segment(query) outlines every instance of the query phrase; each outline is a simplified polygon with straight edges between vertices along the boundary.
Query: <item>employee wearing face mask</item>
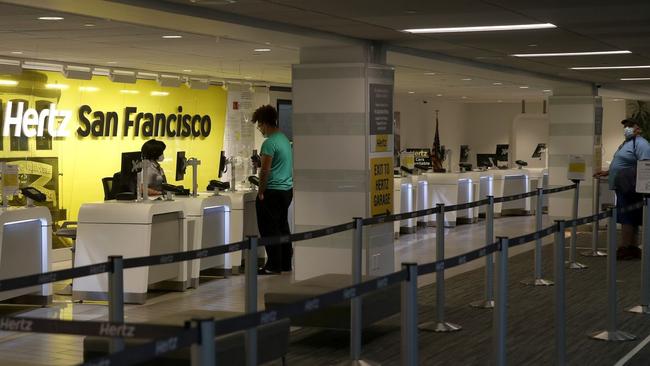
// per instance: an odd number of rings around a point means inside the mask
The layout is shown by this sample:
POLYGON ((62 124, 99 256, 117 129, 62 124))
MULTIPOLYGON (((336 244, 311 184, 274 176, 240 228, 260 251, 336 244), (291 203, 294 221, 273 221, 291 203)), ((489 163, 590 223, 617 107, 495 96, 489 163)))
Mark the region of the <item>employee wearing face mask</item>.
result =
POLYGON ((146 164, 147 176, 144 177, 144 182, 148 189, 148 195, 151 196, 161 195, 163 190, 162 188, 162 184, 167 182, 164 172, 160 164, 164 159, 164 151, 166 146, 162 141, 151 139, 144 143, 141 149, 143 161, 143 168, 146 164))
POLYGON ((642 201, 642 196, 636 192, 636 168, 638 160, 650 160, 650 145, 646 139, 641 136, 642 130, 637 122, 628 118, 621 122, 624 127, 623 132, 625 139, 614 155, 609 170, 596 173, 593 177, 608 177, 609 188, 616 191, 617 222, 621 224, 622 230, 622 240, 617 251, 617 260, 641 259, 641 253, 637 239, 638 229, 642 222, 642 209, 622 213, 620 209, 642 201))

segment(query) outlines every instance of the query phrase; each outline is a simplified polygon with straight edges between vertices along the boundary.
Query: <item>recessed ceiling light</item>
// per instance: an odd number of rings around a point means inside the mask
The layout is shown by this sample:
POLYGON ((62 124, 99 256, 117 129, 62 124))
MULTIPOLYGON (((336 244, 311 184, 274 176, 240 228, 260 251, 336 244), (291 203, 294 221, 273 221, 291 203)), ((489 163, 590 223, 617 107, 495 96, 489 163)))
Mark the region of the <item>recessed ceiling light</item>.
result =
POLYGON ((95 27, 96 25, 92 23, 87 23, 82 26, 86 27, 95 27))
POLYGON ((152 96, 168 96, 169 94, 169 92, 159 91, 153 91, 149 94, 152 96))
POLYGON ((650 80, 650 77, 637 77, 635 78, 622 78, 619 80, 624 81, 645 81, 650 80))
POLYGON ((415 94, 415 92, 413 91, 408 91, 408 94, 415 94))
POLYGON ((63 17, 55 16, 41 16, 43 17, 38 17, 38 20, 51 21, 57 21, 65 19, 63 17))
POLYGON ((504 85, 500 82, 493 82, 492 85, 499 86, 500 85, 504 85))
POLYGON ((472 32, 506 31, 522 30, 543 29, 556 28, 555 24, 547 23, 536 23, 534 24, 506 25, 484 26, 453 27, 443 28, 427 28, 405 29, 404 32, 413 33, 449 33, 472 32))
POLYGON ((621 69, 643 69, 650 68, 650 65, 633 65, 631 66, 606 66, 584 67, 572 67, 569 69, 574 70, 600 70, 621 69))
POLYGON ((185 72, 189 72, 188 73, 193 71, 190 69, 185 69, 181 71, 185 72))
POLYGON ((108 61, 107 64, 117 64, 117 61, 108 61))
POLYGON ((517 57, 551 57, 574 56, 580 56, 603 55, 628 54, 633 53, 628 50, 621 50, 619 51, 606 51, 584 52, 576 52, 554 53, 541 53, 519 54, 513 54, 510 56, 517 57))
POLYGON ((466 99, 469 97, 465 96, 462 96, 461 99, 466 99))
POLYGON ((545 93, 550 93, 553 91, 549 89, 546 89, 542 91, 545 93))
POLYGON ((179 39, 184 37, 181 35, 163 35, 162 38, 165 39, 179 39))
POLYGON ((0 80, 0 86, 14 86, 18 85, 18 81, 10 80, 0 80))
POLYGON ((623 100, 621 99, 613 99, 614 102, 617 102, 623 100))
POLYGON ((460 80, 465 81, 470 81, 473 79, 469 78, 463 78, 460 80))
POLYGON ((440 97, 444 96, 442 95, 444 94, 438 94, 435 96, 440 97))
POLYGON ((425 72, 424 75, 432 76, 437 74, 434 72, 425 72))
POLYGON ((269 48, 258 48, 254 49, 254 52, 269 52, 272 50, 269 48))
POLYGON ((497 103, 501 103, 504 101, 501 100, 497 100, 497 103))
POLYGON ((120 90, 120 93, 127 94, 139 94, 139 91, 137 90, 120 90))
POLYGON ((527 89, 530 87, 528 86, 519 86, 520 89, 527 89))
POLYGON ((45 85, 47 89, 58 89, 62 90, 63 89, 67 89, 69 86, 66 84, 54 83, 50 83, 45 85))
POLYGON ((79 90, 85 92, 94 92, 99 91, 99 88, 91 86, 83 86, 79 87, 79 90))
POLYGON ((11 54, 21 55, 24 53, 21 51, 12 51, 11 54))

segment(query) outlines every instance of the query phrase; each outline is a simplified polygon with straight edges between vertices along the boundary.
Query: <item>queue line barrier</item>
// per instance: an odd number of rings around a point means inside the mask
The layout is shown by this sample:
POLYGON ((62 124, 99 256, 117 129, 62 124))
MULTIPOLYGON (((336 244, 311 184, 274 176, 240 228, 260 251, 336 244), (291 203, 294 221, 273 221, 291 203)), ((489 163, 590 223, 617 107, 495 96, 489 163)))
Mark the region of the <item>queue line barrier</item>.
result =
MULTIPOLYGON (((506 276, 507 248, 527 243, 558 232, 559 228, 582 225, 608 217, 614 217, 614 209, 601 213, 556 224, 542 230, 510 239, 502 237, 497 241, 475 250, 453 257, 421 265, 405 263, 402 270, 371 280, 362 282, 274 310, 253 312, 241 316, 215 321, 197 321, 198 326, 191 328, 150 326, 123 323, 123 319, 117 322, 98 322, 68 321, 27 318, 0 318, 0 330, 41 332, 50 329, 49 333, 85 335, 96 335, 99 329, 108 329, 112 326, 123 327, 141 327, 138 335, 151 336, 152 329, 169 332, 178 331, 177 334, 126 350, 118 350, 110 355, 87 363, 91 365, 99 364, 108 365, 112 363, 129 364, 140 362, 200 341, 202 334, 220 335, 253 328, 284 318, 324 308, 342 301, 356 299, 365 294, 404 281, 402 294, 417 294, 417 276, 445 270, 500 252, 497 259, 499 282, 506 276), (30 326, 14 326, 19 321, 30 322, 30 326), (138 352, 142 357, 135 357, 133 352, 138 352)), ((543 191, 549 194, 577 188, 576 184, 568 186, 499 198, 488 197, 484 200, 452 206, 440 205, 434 208, 409 213, 365 219, 357 218, 354 222, 308 232, 266 239, 251 238, 241 242, 198 250, 156 256, 124 259, 119 271, 129 268, 191 260, 242 250, 251 252, 258 245, 274 245, 289 241, 299 241, 332 234, 353 229, 360 233, 363 225, 402 220, 407 215, 425 216, 435 213, 440 217, 446 212, 489 204, 532 197, 543 191)), ((114 271, 115 267, 110 261, 94 265, 9 279, 0 281, 1 291, 101 273, 114 271), (37 282, 21 286, 31 280, 37 282)), ((417 339, 417 329, 412 329, 417 319, 417 299, 403 299, 403 305, 410 306, 406 310, 410 315, 403 318, 407 339, 417 339)), ((417 351, 407 344, 403 344, 403 353, 408 364, 417 364, 417 351)), ((495 309, 496 327, 505 322, 503 301, 497 301, 499 308, 495 309)), ((502 336, 505 348, 505 329, 500 329, 495 334, 499 343, 502 336)), ((201 348, 215 347, 213 342, 202 342, 201 348)), ((503 299, 505 288, 499 286, 499 298, 503 299)), ((205 359, 211 352, 196 352, 205 359)), ((501 364, 499 356, 495 355, 496 364, 501 364)), ((208 362, 202 360, 200 364, 215 364, 208 362)), ((638 209, 638 204, 629 209, 638 209)), ((497 354, 503 348, 497 347, 497 354)), ((247 353, 253 352, 248 348, 247 353)))

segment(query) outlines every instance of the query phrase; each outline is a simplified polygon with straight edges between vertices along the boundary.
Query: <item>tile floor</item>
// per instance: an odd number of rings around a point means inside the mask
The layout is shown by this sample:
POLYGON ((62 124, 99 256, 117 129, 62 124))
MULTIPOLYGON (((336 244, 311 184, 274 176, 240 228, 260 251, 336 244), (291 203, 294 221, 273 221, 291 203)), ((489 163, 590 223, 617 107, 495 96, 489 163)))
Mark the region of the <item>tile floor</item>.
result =
MULTIPOLYGON (((206 279, 198 289, 184 292, 155 292, 145 305, 126 305, 125 310, 126 322, 143 322, 173 314, 180 309, 187 310, 193 309, 235 311, 242 311, 244 302, 244 276, 233 276, 227 279, 221 278, 206 279)), ((77 336, 6 332, 0 332, 0 365, 72 365, 82 362, 83 351, 82 338, 77 336)), ((35 317, 82 320, 106 320, 108 311, 106 304, 101 302, 83 303, 72 303, 68 296, 55 296, 55 301, 51 306, 44 308, 9 305, 0 305, 0 314, 5 315, 9 314, 35 317)), ((401 262, 412 262, 425 263, 435 260, 435 228, 422 228, 416 234, 404 235, 395 241, 395 268, 399 270, 401 262)), ((484 221, 478 223, 459 226, 445 230, 445 246, 446 256, 454 256, 484 245, 484 221)), ((534 231, 534 216, 526 217, 504 217, 495 219, 495 236, 516 236, 534 231)), ((263 308, 263 294, 277 285, 293 281, 291 274, 259 278, 259 308, 263 308)), ((452 269, 446 273, 447 277, 485 265, 483 259, 452 269)), ((511 251, 511 255, 532 249, 533 244, 526 244, 511 251)), ((422 286, 433 282, 433 276, 426 276, 418 282, 422 286)), ((66 283, 55 283, 55 292, 63 288, 66 283)), ((549 222, 546 218, 545 225, 549 222)))

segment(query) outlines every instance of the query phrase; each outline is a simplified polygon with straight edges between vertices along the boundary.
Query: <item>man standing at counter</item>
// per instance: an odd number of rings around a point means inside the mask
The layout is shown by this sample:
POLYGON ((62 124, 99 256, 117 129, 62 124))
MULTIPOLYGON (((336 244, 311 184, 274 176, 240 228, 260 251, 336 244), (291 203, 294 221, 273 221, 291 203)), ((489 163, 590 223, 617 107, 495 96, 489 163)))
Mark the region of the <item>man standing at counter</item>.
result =
POLYGON ((637 237, 639 227, 642 223, 642 212, 641 208, 627 212, 621 212, 622 208, 642 201, 642 196, 635 191, 637 160, 650 160, 650 145, 647 140, 641 137, 641 128, 635 120, 626 119, 621 122, 623 124, 625 141, 620 145, 613 158, 608 171, 597 172, 594 177, 608 177, 609 188, 616 191, 617 222, 622 226, 622 241, 617 251, 617 260, 641 259, 641 251, 638 245, 637 237))
MULTIPOLYGON (((292 149, 289 140, 280 130, 278 124, 278 115, 276 109, 268 104, 257 109, 252 116, 252 122, 257 124, 258 129, 266 139, 261 146, 260 160, 255 163, 260 167, 259 178, 259 188, 256 203, 256 209, 259 233, 263 237, 290 235, 290 229, 288 221, 288 209, 291 203, 293 195, 293 181, 292 174, 293 164, 292 149)), ((292 271, 292 258, 293 252, 291 242, 279 245, 266 246, 267 260, 266 264, 258 270, 260 275, 277 274, 283 271, 292 271)))

